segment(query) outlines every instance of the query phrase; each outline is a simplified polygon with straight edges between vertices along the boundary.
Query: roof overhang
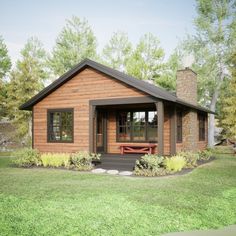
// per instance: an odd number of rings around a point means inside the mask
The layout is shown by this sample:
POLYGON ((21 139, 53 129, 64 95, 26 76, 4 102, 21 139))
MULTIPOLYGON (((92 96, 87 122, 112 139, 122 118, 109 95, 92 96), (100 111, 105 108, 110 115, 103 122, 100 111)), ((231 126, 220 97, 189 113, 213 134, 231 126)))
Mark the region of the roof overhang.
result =
POLYGON ((214 112, 202 107, 193 105, 186 102, 177 98, 174 94, 156 86, 135 78, 113 69, 93 61, 88 59, 85 59, 80 63, 53 82, 48 86, 42 90, 36 95, 29 100, 27 102, 20 106, 19 110, 32 110, 32 107, 61 86, 71 79, 76 75, 88 67, 96 70, 110 77, 137 89, 147 94, 147 97, 154 99, 167 101, 176 103, 185 106, 198 110, 214 114, 214 112))

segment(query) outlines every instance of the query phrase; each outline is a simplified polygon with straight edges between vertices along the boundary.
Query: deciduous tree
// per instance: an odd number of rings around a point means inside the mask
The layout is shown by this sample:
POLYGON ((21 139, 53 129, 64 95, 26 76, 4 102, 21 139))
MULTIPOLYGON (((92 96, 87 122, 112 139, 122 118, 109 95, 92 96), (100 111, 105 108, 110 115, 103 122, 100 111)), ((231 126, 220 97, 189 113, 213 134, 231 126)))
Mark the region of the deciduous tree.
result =
MULTIPOLYGON (((199 99, 201 103, 208 106, 212 111, 216 111, 216 107, 222 87, 229 75, 227 67, 228 67, 228 63, 227 63, 229 55, 236 40, 232 38, 235 34, 234 29, 235 31, 235 1, 231 0, 197 0, 196 2, 197 16, 194 22, 196 27, 196 34, 192 36, 188 37, 188 39, 183 42, 185 49, 188 53, 193 53, 196 62, 193 65, 193 69, 198 73, 199 91, 199 99)), ((213 146, 214 142, 214 114, 209 114, 209 127, 208 138, 209 146, 213 146)))

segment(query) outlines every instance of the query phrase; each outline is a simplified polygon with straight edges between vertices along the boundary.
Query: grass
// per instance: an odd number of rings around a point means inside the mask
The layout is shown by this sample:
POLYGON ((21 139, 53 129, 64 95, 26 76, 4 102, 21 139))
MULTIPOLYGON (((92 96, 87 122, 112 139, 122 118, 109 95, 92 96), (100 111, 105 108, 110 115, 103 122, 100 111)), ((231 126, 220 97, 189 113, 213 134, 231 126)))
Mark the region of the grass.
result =
POLYGON ((72 171, 51 169, 24 169, 11 167, 9 158, 0 156, 0 223, 1 235, 112 235, 158 235, 169 232, 184 231, 200 229, 218 228, 236 223, 236 157, 231 154, 217 154, 216 160, 198 168, 189 174, 181 176, 158 178, 138 178, 101 175, 72 171))

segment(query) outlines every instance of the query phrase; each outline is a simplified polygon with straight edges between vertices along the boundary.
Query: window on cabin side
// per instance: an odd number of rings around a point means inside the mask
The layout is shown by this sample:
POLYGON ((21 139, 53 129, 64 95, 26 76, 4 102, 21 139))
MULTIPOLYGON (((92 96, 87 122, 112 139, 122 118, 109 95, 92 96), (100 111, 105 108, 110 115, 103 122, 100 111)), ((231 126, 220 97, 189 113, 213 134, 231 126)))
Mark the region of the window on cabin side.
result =
POLYGON ((202 114, 198 114, 199 131, 199 141, 205 141, 205 131, 206 127, 205 126, 206 120, 206 116, 202 114))
POLYGON ((73 142, 73 109, 59 109, 57 110, 48 110, 48 142, 73 142))
POLYGON ((182 141, 182 113, 181 111, 177 111, 177 143, 181 143, 182 141))

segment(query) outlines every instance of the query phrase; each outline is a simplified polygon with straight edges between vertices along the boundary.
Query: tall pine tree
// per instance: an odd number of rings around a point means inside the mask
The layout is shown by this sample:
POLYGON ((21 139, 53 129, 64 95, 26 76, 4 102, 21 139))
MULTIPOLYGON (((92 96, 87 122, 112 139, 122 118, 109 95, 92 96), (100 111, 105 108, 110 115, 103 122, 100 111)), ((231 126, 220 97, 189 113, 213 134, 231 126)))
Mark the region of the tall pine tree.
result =
POLYGON ((16 66, 11 73, 10 80, 7 91, 8 107, 9 115, 11 119, 15 124, 17 128, 17 134, 21 137, 25 137, 31 134, 30 126, 31 122, 31 113, 28 111, 20 111, 18 107, 24 103, 41 90, 44 86, 44 80, 48 77, 46 59, 46 53, 40 41, 36 38, 30 38, 25 45, 21 52, 21 59, 16 62, 16 66))
POLYGON ((6 107, 6 99, 7 95, 6 86, 6 82, 5 78, 11 67, 11 63, 7 48, 2 37, 0 35, 0 121, 2 117, 6 116, 7 112, 6 107))

